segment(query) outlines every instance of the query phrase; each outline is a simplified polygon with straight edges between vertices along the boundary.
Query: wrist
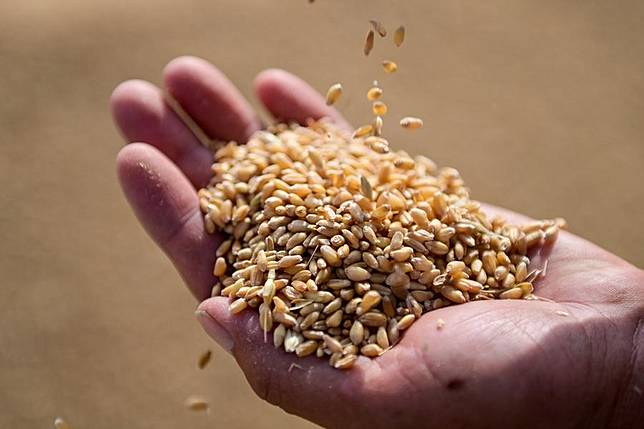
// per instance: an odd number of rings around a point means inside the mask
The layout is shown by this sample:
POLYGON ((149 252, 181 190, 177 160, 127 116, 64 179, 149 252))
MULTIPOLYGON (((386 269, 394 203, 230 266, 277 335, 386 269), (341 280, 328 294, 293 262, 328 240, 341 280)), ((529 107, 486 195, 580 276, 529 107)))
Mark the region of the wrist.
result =
MULTIPOLYGON (((625 377, 616 400, 613 415, 609 422, 608 427, 615 428, 637 427, 643 424, 644 420, 644 305, 638 296, 639 302, 636 307, 634 320, 632 324, 632 328, 631 353, 625 377)), ((635 289, 644 287, 644 282, 640 282, 635 289)))

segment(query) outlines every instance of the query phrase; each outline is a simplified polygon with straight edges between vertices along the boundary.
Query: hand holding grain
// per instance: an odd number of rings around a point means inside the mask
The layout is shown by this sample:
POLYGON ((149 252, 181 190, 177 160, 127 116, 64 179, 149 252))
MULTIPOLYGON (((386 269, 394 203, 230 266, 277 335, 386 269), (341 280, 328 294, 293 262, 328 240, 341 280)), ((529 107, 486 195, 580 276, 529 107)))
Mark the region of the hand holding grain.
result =
MULTIPOLYGON (((212 157, 166 103, 160 89, 145 81, 126 81, 113 92, 112 115, 128 143, 118 155, 117 170, 124 191, 142 225, 167 254, 199 301, 200 321, 208 333, 234 356, 255 391, 265 400, 326 427, 486 427, 633 427, 644 418, 644 277, 642 271, 577 236, 563 232, 549 257, 548 275, 536 284, 536 293, 555 302, 485 301, 440 309, 423 316, 407 330, 399 345, 377 359, 359 358, 352 370, 341 373, 315 357, 299 359, 274 348, 271 342, 265 343, 255 312, 230 315, 226 297, 208 298, 213 283, 214 249, 224 238, 206 233, 196 191, 208 182, 212 157)), ((173 60, 163 72, 166 89, 211 139, 243 141, 263 126, 247 102, 221 72, 200 58, 184 57, 173 60)), ((327 116, 348 129, 349 125, 306 83, 285 71, 269 70, 259 74, 254 84, 259 99, 277 119, 299 121, 327 116)), ((490 214, 500 214, 514 222, 526 222, 526 217, 487 205, 490 214)))

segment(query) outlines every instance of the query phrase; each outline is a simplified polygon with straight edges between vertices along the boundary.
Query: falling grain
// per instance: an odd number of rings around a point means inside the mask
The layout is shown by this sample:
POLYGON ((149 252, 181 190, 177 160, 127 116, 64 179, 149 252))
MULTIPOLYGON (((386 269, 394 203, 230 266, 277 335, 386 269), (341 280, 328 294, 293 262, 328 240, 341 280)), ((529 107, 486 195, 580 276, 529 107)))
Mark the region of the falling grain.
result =
POLYGON ((367 35, 364 46, 363 50, 364 56, 368 56, 372 50, 374 45, 374 31, 370 30, 367 35))
POLYGON ((371 23, 375 31, 382 37, 386 37, 387 33, 387 32, 384 26, 381 22, 374 20, 370 20, 369 22, 371 23))
POLYGON ((64 419, 60 417, 56 417, 54 421, 54 427, 57 429, 71 429, 71 427, 64 419))
POLYGON ((339 83, 338 83, 331 85, 327 92, 326 97, 326 103, 327 105, 331 105, 335 104, 340 97, 341 97, 343 89, 342 85, 339 83))
POLYGON ((212 355, 212 351, 210 350, 206 350, 206 351, 202 353, 199 357, 198 362, 198 367, 199 369, 203 369, 207 366, 211 359, 212 355))
POLYGON ((374 129, 372 125, 365 125, 360 127, 355 130, 352 136, 352 138, 359 138, 364 137, 372 133, 373 133, 374 129))
POLYGON ((365 176, 361 176, 360 178, 361 192, 367 199, 372 200, 373 200, 373 193, 371 185, 367 178, 365 176))
POLYGON ((203 398, 199 396, 189 396, 185 401, 185 405, 189 410, 197 412, 207 412, 209 409, 209 403, 203 398))
POLYGON ((387 73, 395 73, 398 69, 398 67, 396 63, 392 61, 386 60, 382 62, 382 64, 383 70, 387 73))
POLYGON ((383 90, 379 87, 375 86, 371 88, 370 88, 367 93, 367 98, 369 101, 373 101, 377 100, 381 98, 383 94, 383 90))
POLYGON ((388 109, 386 104, 384 102, 380 101, 374 101, 372 105, 372 110, 374 114, 375 115, 380 116, 384 116, 387 112, 388 109))
POLYGON ((423 120, 419 118, 415 117, 405 117, 400 120, 400 124, 403 128, 411 130, 420 129, 423 125, 423 120))
POLYGON ((397 47, 400 47, 404 41, 405 37, 405 27, 401 25, 395 30, 393 39, 394 43, 397 47))
MULTIPOLYGON (((429 159, 390 150, 389 141, 380 136, 386 105, 379 100, 383 93, 376 82, 368 94, 375 116, 374 123, 358 128, 351 136, 325 120, 309 122, 307 126, 279 124, 255 134, 246 145, 230 143, 216 151, 212 182, 197 194, 208 232, 226 233, 229 237, 215 252, 216 260, 213 272, 219 280, 211 292, 231 298, 230 311, 237 314, 247 309, 259 313, 258 322, 267 342, 271 331, 273 346, 300 357, 308 356, 327 357, 333 368, 351 368, 359 356, 376 357, 400 341, 401 337, 424 313, 448 306, 493 299, 534 299, 535 285, 545 268, 528 272, 530 261, 527 249, 553 240, 562 222, 557 220, 539 221, 520 227, 495 219, 488 219, 479 204, 469 198, 469 191, 454 168, 439 168, 429 159)), ((416 118, 404 118, 401 125, 414 129, 423 123, 416 118)), ((445 322, 438 318, 435 329, 443 329, 445 322)))

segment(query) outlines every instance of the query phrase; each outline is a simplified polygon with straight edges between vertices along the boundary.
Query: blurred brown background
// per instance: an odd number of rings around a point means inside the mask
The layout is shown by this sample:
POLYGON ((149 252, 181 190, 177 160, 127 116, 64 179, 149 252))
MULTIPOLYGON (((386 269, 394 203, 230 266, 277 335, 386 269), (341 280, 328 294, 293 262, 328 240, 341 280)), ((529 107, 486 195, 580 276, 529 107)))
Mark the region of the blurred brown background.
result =
POLYGON ((1 1, 0 5, 0 186, 0 427, 45 428, 60 414, 76 428, 177 428, 312 426, 256 399, 232 359, 217 350, 211 366, 201 372, 196 369, 196 356, 211 344, 193 319, 194 303, 171 266, 139 227, 121 195, 114 173, 114 158, 122 143, 109 117, 108 98, 116 83, 135 76, 159 83, 162 66, 176 55, 197 54, 219 65, 254 103, 251 81, 265 67, 283 67, 298 73, 322 91, 339 79, 347 91, 339 106, 355 124, 371 116, 363 95, 374 77, 382 81, 390 107, 388 133, 399 148, 427 154, 440 163, 459 167, 476 197, 538 217, 565 216, 574 231, 640 266, 644 266, 644 229, 637 227, 644 213, 644 3, 640 1, 449 0, 379 1, 302 0, 204 1, 1 1), (366 60, 360 50, 371 18, 379 18, 391 29, 403 22, 409 31, 405 46, 397 50, 390 41, 378 40, 373 55, 366 60), (196 415, 183 408, 183 399, 195 392, 213 401, 211 415, 196 415), (425 118, 426 127, 418 133, 402 133, 394 122, 407 113, 425 118), (384 77, 377 63, 385 57, 399 62, 399 73, 384 77))

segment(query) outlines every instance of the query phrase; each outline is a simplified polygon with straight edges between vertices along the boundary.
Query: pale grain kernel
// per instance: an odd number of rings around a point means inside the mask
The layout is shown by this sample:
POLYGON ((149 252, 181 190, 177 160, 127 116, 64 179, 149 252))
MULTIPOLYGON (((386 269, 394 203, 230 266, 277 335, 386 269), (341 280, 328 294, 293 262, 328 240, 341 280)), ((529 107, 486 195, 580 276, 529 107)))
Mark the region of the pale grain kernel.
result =
POLYGON ((185 405, 189 410, 199 412, 204 412, 208 411, 209 407, 208 401, 201 397, 197 396, 189 396, 185 401, 185 405))
POLYGON ((71 427, 64 419, 60 417, 56 417, 54 421, 54 427, 57 429, 71 429, 71 427))
POLYGON ((423 125, 423 120, 419 118, 415 117, 405 117, 400 120, 400 124, 403 128, 411 130, 415 130, 421 128, 423 125))
POLYGON ((356 320, 352 324, 349 335, 351 340, 353 344, 358 345, 363 342, 364 336, 364 327, 363 325, 360 321, 356 320))
POLYGON ((341 343, 339 341, 328 335, 323 335, 323 340, 326 347, 333 353, 340 353, 343 351, 343 347, 341 343))
POLYGON ((336 83, 329 88, 326 95, 326 103, 327 105, 331 105, 335 104, 342 94, 343 89, 341 84, 340 83, 336 83))
POLYGON ((238 298, 238 299, 232 302, 229 306, 229 310, 231 314, 235 314, 239 313, 245 309, 248 305, 247 301, 243 298, 238 298))

